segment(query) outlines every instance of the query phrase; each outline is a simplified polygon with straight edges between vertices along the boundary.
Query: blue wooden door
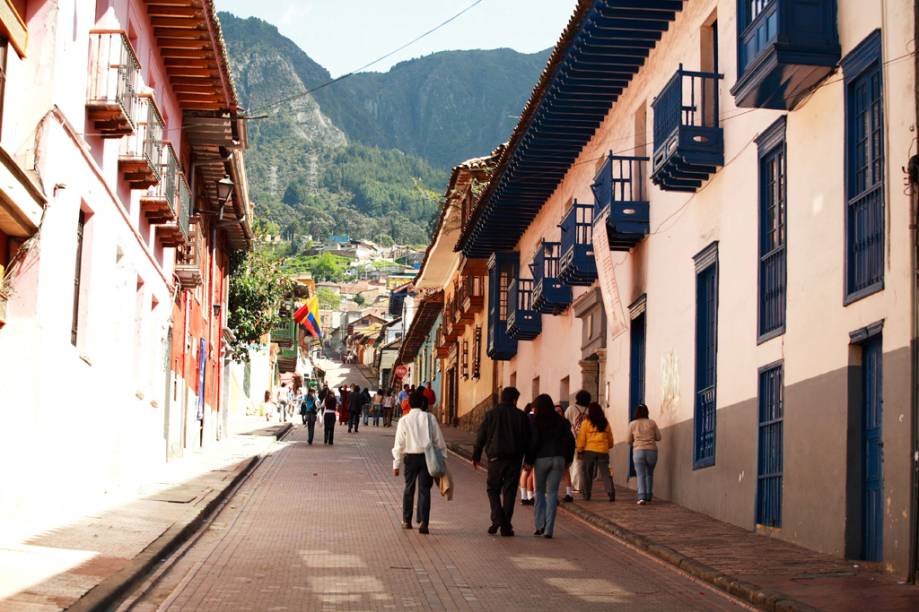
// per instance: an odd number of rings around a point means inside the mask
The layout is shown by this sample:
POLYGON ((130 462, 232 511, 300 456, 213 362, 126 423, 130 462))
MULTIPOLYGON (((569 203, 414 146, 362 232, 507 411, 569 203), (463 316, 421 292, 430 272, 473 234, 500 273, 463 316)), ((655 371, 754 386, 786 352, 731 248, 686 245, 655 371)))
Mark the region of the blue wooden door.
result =
MULTIPOLYGON (((630 422, 635 419, 635 407, 645 402, 645 373, 646 333, 645 314, 643 313, 632 320, 630 334, 630 375, 628 417, 630 422)), ((634 464, 630 447, 629 458, 629 478, 636 476, 634 464)))
POLYGON ((877 336, 863 344, 863 454, 864 464, 863 468, 864 480, 863 486, 864 498, 864 551, 865 559, 871 561, 881 561, 883 553, 882 543, 883 533, 883 449, 882 426, 882 362, 881 337, 877 336))

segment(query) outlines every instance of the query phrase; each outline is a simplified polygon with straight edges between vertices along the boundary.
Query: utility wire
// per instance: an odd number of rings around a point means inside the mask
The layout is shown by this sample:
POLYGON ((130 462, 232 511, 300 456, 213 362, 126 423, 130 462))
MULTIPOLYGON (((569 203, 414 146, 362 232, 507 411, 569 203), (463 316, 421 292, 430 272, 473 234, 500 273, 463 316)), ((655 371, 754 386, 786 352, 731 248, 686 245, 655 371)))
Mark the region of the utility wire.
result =
POLYGON ((463 9, 439 24, 416 37, 410 41, 368 63, 334 79, 328 81, 295 95, 290 96, 252 110, 251 113, 262 112, 294 100, 299 99, 338 82, 342 81, 375 65, 416 43, 452 22, 485 0, 476 0, 463 9))

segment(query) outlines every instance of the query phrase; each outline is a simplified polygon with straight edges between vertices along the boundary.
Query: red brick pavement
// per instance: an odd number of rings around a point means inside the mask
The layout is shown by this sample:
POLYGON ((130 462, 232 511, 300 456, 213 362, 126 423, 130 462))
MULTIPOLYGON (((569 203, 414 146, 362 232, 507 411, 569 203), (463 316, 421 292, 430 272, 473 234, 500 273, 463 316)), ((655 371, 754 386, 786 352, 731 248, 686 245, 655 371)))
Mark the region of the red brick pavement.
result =
MULTIPOLYGON (((786 596, 819 609, 863 611, 868 601, 875 610, 919 610, 919 587, 897 583, 896 579, 857 562, 852 562, 822 554, 722 522, 672 503, 657 500, 649 506, 636 506, 635 490, 617 486, 617 503, 579 501, 567 507, 579 515, 606 524, 609 528, 646 548, 652 545, 677 564, 684 559, 703 565, 697 575, 714 572, 768 594, 786 596)), ((473 435, 449 427, 444 433, 449 443, 464 454, 471 453, 473 435)))
POLYGON ((741 609, 736 603, 705 586, 567 516, 560 516, 553 541, 532 537, 532 509, 519 507, 515 519, 517 538, 487 536, 488 514, 483 475, 455 458, 449 461, 456 483, 456 497, 449 503, 435 493, 430 536, 400 529, 402 481, 391 476, 392 430, 366 428, 354 436, 339 426, 335 446, 305 445, 305 431, 298 427, 285 449, 267 458, 191 550, 173 566, 158 585, 134 606, 138 610, 604 610, 618 607, 640 610, 700 610, 741 609))

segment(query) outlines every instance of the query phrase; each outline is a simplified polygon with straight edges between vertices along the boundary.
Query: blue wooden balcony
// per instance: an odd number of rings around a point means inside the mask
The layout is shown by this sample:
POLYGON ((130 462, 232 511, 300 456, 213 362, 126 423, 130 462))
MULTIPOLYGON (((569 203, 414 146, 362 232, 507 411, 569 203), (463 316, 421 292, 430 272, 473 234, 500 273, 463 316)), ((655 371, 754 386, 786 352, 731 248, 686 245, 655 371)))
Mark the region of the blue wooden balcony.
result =
POLYGON ((534 340, 541 332, 541 314, 533 307, 533 279, 514 279, 508 286, 507 294, 508 306, 507 332, 510 337, 519 340, 534 340))
POLYGON ((614 251, 628 251, 649 233, 650 207, 645 187, 648 157, 636 157, 616 156, 611 154, 599 171, 592 187, 595 196, 594 219, 594 230, 599 231, 598 225, 606 214, 605 223, 610 249, 614 251))
POLYGON ((564 311, 571 304, 572 298, 571 287, 561 282, 558 277, 561 246, 560 242, 551 242, 543 241, 538 249, 530 266, 534 284, 533 293, 533 305, 535 310, 542 313, 557 315, 564 311))
POLYGON ((724 162, 723 134, 719 119, 718 84, 723 74, 685 71, 681 64, 675 74, 652 104, 654 115, 654 145, 652 181, 663 190, 674 191, 695 192, 724 162))
POLYGON ((519 257, 517 252, 496 252, 491 255, 488 262, 488 331, 486 351, 491 360, 505 361, 515 357, 517 350, 517 339, 510 336, 507 330, 507 321, 509 312, 508 299, 508 288, 513 279, 517 276, 519 264, 519 257))
POLYGON ((737 106, 744 107, 789 110, 794 108, 826 77, 832 72, 841 55, 836 23, 836 0, 739 0, 738 5, 738 80, 731 90, 737 106))
POLYGON ((593 246, 593 217, 594 205, 585 203, 579 203, 575 200, 561 221, 561 255, 559 267, 559 280, 570 286, 589 286, 597 279, 597 272, 593 246))

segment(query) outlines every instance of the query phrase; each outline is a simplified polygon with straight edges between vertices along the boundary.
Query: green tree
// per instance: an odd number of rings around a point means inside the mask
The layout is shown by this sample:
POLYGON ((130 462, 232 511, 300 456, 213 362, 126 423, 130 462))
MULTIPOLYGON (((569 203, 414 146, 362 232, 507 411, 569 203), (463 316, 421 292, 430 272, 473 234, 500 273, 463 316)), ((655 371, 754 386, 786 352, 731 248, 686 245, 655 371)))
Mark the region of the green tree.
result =
POLYGON ((359 293, 354 296, 353 300, 358 306, 362 306, 364 305, 366 301, 362 294, 359 293))
POLYGON ((281 323, 280 307, 293 288, 293 282, 282 270, 283 259, 264 242, 257 241, 253 251, 238 251, 232 254, 230 274, 228 326, 235 338, 228 346, 232 359, 239 361, 248 361, 248 346, 259 342, 262 336, 281 323))
POLYGON ((339 310, 341 303, 341 296, 332 289, 327 287, 319 287, 317 290, 320 306, 321 309, 339 310))

